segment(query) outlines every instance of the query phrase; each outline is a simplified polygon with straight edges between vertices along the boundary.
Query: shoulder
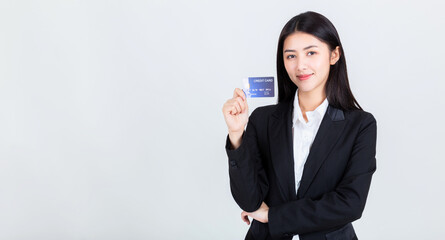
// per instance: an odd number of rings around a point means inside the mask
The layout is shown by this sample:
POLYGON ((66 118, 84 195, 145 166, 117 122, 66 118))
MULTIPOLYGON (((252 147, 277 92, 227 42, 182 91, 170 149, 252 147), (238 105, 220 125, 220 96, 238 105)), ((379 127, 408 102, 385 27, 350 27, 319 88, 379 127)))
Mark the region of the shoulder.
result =
POLYGON ((373 114, 369 112, 362 110, 356 109, 358 110, 344 111, 346 117, 352 119, 354 119, 362 121, 373 121, 375 122, 376 120, 373 114))
POLYGON ((279 116, 282 110, 283 110, 281 105, 283 104, 279 103, 278 104, 268 105, 255 108, 249 117, 249 123, 254 125, 257 126, 263 126, 267 125, 267 123, 272 116, 279 116))
POLYGON ((272 115, 276 110, 278 106, 278 104, 272 104, 274 105, 270 105, 262 106, 257 108, 251 113, 250 117, 253 118, 260 117, 264 117, 272 115))
POLYGON ((349 122, 351 124, 355 125, 361 130, 369 128, 376 128, 377 123, 376 119, 372 113, 362 110, 353 110, 349 111, 344 111, 345 115, 345 117, 349 122))
POLYGON ((259 119, 265 120, 270 118, 268 117, 275 116, 276 118, 280 118, 288 114, 289 114, 290 106, 291 108, 290 102, 281 102, 279 103, 270 105, 262 106, 257 108, 251 113, 250 118, 254 120, 259 119))

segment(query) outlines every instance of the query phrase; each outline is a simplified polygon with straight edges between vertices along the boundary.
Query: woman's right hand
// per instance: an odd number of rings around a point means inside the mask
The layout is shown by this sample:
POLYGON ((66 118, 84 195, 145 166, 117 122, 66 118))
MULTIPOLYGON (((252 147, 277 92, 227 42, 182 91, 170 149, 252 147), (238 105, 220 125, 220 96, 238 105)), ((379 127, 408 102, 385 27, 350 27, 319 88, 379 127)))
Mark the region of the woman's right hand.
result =
POLYGON ((222 109, 223 113, 228 129, 229 133, 229 137, 234 148, 234 149, 238 148, 241 143, 241 138, 243 134, 245 127, 248 121, 248 106, 245 94, 241 89, 237 88, 234 91, 233 98, 227 100, 222 109))

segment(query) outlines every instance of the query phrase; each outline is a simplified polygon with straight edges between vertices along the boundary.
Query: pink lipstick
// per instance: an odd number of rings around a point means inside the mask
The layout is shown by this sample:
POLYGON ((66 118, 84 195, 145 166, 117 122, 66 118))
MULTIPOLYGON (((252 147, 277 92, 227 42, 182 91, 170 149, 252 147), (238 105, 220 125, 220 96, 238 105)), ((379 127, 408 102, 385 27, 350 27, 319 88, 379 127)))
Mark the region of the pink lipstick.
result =
POLYGON ((297 75, 297 76, 301 81, 309 79, 313 74, 307 74, 303 75, 297 75))

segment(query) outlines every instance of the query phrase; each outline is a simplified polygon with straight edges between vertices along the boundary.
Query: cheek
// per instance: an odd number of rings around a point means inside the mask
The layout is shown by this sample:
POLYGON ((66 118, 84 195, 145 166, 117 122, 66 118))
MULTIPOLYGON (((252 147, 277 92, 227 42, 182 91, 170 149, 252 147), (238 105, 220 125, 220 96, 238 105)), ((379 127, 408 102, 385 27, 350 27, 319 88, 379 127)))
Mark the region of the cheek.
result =
POLYGON ((317 69, 318 73, 322 74, 326 74, 328 73, 330 68, 330 64, 328 58, 327 60, 323 58, 324 59, 318 59, 318 61, 314 62, 313 68, 317 69))
POLYGON ((284 66, 286 70, 288 73, 292 73, 294 71, 295 67, 293 63, 294 62, 288 61, 284 61, 284 66))
POLYGON ((285 69, 287 73, 290 73, 292 70, 291 64, 289 64, 289 63, 285 61, 284 64, 285 69))

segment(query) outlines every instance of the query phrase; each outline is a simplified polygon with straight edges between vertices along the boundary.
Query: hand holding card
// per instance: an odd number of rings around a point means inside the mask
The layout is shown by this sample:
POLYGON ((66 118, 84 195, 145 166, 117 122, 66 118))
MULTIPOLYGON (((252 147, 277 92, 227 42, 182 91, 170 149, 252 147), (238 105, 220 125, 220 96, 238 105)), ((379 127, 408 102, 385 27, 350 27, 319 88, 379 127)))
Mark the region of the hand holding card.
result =
POLYGON ((241 89, 237 88, 234 91, 233 98, 227 100, 222 109, 225 120, 228 127, 229 135, 232 145, 236 149, 241 143, 241 138, 243 134, 246 125, 248 121, 248 106, 246 97, 244 93, 241 89))

